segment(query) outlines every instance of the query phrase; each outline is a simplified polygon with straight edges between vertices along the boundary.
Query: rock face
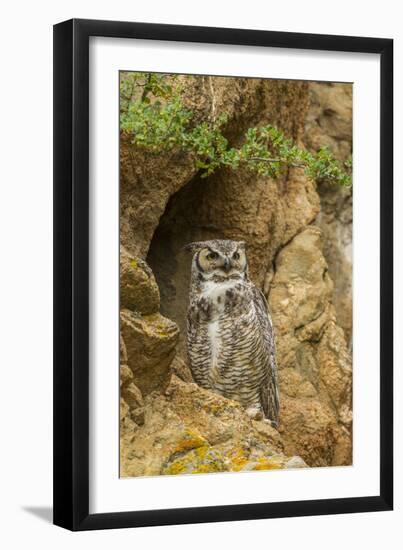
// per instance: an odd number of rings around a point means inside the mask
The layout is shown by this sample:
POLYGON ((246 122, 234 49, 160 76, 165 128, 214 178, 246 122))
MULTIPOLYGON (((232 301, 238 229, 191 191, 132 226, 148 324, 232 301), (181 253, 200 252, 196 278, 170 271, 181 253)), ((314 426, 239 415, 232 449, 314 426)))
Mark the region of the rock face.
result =
MULTIPOLYGON (((333 299, 339 325, 344 329, 347 342, 351 347, 352 329, 352 194, 352 189, 336 187, 331 185, 321 184, 318 189, 321 201, 321 211, 317 221, 323 235, 323 252, 329 267, 329 272, 335 284, 333 299)), ((337 83, 309 83, 310 104, 306 120, 304 140, 308 148, 315 150, 326 145, 338 160, 346 161, 352 153, 352 85, 337 83)))
MULTIPOLYGON (((145 423, 140 427, 127 429, 127 421, 124 425, 121 448, 121 475, 128 476, 236 471, 306 467, 304 461, 298 457, 286 456, 283 452, 283 447, 279 433, 264 422, 250 420, 238 403, 221 397, 198 386, 194 383, 186 383, 174 376, 168 388, 163 394, 156 392, 145 399, 145 423)), ((125 409, 123 413, 123 424, 129 412, 125 409)))
POLYGON ((158 312, 160 307, 160 296, 158 286, 151 270, 147 264, 143 260, 133 257, 122 245, 120 248, 120 305, 144 315, 151 314, 158 312))
MULTIPOLYGON (((158 287, 151 270, 143 260, 133 257, 121 246, 120 255, 120 303, 121 307, 120 318, 121 344, 120 363, 129 369, 134 379, 139 391, 145 395, 156 389, 163 389, 169 382, 171 372, 170 366, 175 356, 175 347, 178 341, 179 332, 176 324, 159 313, 160 300, 158 287)), ((126 392, 122 391, 123 399, 126 392)))
MULTIPOLYGON (((339 319, 338 300, 340 279, 334 279, 331 267, 334 258, 326 255, 328 239, 324 229, 322 195, 318 194, 315 183, 307 179, 300 169, 292 169, 278 182, 241 168, 237 171, 221 170, 206 179, 200 178, 190 155, 157 156, 137 150, 123 134, 121 144, 121 474, 127 476, 230 471, 351 464, 351 355, 346 345, 347 327, 339 319), (281 403, 279 431, 274 430, 265 422, 251 421, 239 405, 193 384, 185 351, 185 324, 191 259, 181 250, 185 243, 212 238, 226 238, 246 241, 251 277, 268 298, 276 331, 281 403)), ((225 134, 233 144, 239 143, 247 127, 270 123, 277 126, 298 143, 313 135, 314 122, 312 92, 305 82, 200 77, 183 80, 188 105, 200 119, 214 117, 224 111, 230 116, 225 134)))
POLYGON ((281 402, 281 423, 279 428, 287 452, 300 454, 311 465, 321 466, 350 463, 351 399, 351 385, 352 375, 350 358, 347 352, 343 331, 336 325, 334 309, 331 303, 333 284, 329 276, 327 264, 322 253, 321 233, 318 227, 309 226, 291 240, 278 254, 269 299, 277 334, 277 347, 281 402))
POLYGON ((179 333, 177 325, 169 319, 158 313, 144 316, 123 308, 120 318, 121 333, 125 343, 127 352, 127 363, 134 375, 136 383, 143 393, 147 394, 156 389, 163 388, 168 384, 170 376, 170 365, 175 355, 175 347, 177 343, 179 333))

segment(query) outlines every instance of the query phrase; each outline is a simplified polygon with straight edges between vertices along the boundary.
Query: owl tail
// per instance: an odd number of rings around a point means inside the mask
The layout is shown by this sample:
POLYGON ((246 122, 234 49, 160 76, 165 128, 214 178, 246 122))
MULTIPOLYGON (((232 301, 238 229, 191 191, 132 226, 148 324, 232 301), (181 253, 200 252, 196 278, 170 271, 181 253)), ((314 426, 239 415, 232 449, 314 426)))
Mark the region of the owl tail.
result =
POLYGON ((273 379, 269 380, 267 385, 261 389, 261 396, 260 394, 261 405, 265 416, 271 423, 273 427, 277 429, 279 424, 279 411, 280 407, 279 402, 279 397, 277 384, 277 380, 273 379))

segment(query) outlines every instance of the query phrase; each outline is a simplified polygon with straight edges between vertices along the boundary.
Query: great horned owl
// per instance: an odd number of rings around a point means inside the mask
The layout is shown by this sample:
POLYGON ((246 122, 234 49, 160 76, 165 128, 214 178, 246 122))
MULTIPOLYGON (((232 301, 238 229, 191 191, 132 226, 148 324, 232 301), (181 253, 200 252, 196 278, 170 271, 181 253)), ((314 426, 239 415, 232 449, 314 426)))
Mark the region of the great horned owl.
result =
POLYGON ((251 417, 257 419, 266 418, 274 427, 278 426, 279 402, 275 348, 273 328, 266 300, 263 294, 249 279, 245 243, 229 240, 212 240, 192 243, 184 248, 193 252, 191 272, 190 299, 187 320, 187 335, 188 351, 192 373, 196 382, 201 386, 241 403, 251 417))

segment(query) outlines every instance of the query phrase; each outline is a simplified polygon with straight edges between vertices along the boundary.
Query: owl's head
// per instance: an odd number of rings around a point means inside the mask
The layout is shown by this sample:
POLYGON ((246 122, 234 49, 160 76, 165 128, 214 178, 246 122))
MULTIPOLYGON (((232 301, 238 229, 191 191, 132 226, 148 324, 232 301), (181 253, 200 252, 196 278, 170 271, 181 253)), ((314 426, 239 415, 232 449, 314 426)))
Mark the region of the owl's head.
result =
POLYGON ((241 241, 225 240, 210 240, 190 243, 184 248, 193 253, 192 269, 198 272, 204 280, 216 278, 220 280, 225 279, 247 279, 247 261, 245 249, 245 242, 241 241))

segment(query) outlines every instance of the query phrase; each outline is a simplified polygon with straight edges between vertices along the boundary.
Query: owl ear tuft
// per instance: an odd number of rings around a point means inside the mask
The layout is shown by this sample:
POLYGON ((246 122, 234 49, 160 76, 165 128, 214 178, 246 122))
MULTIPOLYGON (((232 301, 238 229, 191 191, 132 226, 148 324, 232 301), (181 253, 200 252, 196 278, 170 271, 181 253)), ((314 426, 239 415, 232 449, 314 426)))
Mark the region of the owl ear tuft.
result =
POLYGON ((201 242, 192 242, 183 246, 182 250, 193 253, 197 252, 199 250, 205 246, 205 243, 201 242))
POLYGON ((238 241, 238 246, 244 250, 246 249, 246 242, 244 241, 238 241))

